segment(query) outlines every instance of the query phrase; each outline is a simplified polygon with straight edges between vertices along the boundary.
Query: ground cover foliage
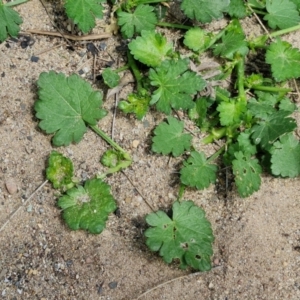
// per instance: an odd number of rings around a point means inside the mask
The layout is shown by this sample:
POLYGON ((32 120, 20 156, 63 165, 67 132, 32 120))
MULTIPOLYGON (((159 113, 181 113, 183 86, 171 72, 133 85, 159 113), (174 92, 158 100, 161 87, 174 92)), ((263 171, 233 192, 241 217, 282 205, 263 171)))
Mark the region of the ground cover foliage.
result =
MULTIPOLYGON (((121 85, 120 73, 127 69, 135 76, 135 91, 117 105, 124 114, 134 114, 140 121, 152 108, 164 114, 166 118, 153 131, 151 151, 160 155, 182 156, 182 162, 179 175, 178 199, 173 204, 171 217, 162 211, 154 212, 145 217, 149 227, 145 232, 146 242, 150 249, 159 253, 167 264, 178 258, 181 269, 188 266, 205 272, 211 268, 212 245, 214 238, 210 223, 205 216, 205 212, 191 201, 183 199, 185 188, 204 189, 216 182, 218 169, 222 166, 232 170, 237 191, 241 197, 248 197, 260 188, 262 172, 268 172, 274 176, 295 177, 300 175, 300 144, 294 132, 297 128, 296 120, 291 115, 299 110, 290 96, 289 80, 300 77, 300 51, 281 39, 282 35, 300 29, 300 0, 212 0, 183 0, 179 6, 185 18, 181 24, 167 23, 170 3, 156 0, 131 0, 108 3, 120 28, 119 32, 128 42, 127 65, 119 69, 106 68, 102 73, 103 79, 110 89, 121 85), (219 149, 209 157, 193 145, 192 133, 186 131, 184 122, 176 117, 179 110, 185 112, 187 117, 194 122, 198 132, 205 133, 205 137, 200 141, 202 145, 218 142, 219 149), (271 31, 261 36, 247 38, 239 20, 255 13, 271 31), (249 55, 263 50, 266 64, 270 67, 270 75, 246 72, 246 63, 249 55), (160 26, 180 29, 184 33, 180 49, 155 29, 160 26), (207 76, 205 69, 200 68, 204 51, 215 56, 219 63, 213 76, 207 76), (221 18, 227 18, 227 25, 218 32, 207 32, 202 25, 221 18), (220 87, 222 81, 231 79, 231 86, 226 90, 220 87)), ((84 229, 92 233, 102 233, 108 216, 117 206, 105 178, 130 166, 132 162, 130 154, 114 141, 97 126, 99 120, 105 117, 106 113, 102 107, 102 91, 93 89, 91 85, 75 74, 68 76, 51 71, 41 74, 37 83, 39 97, 34 107, 40 128, 48 134, 53 134, 52 143, 58 147, 80 142, 89 127, 113 147, 102 155, 101 161, 107 170, 82 184, 75 178, 72 161, 54 150, 50 155, 46 172, 47 178, 60 193, 57 204, 63 211, 62 216, 71 230, 84 229)), ((104 0, 67 0, 64 4, 67 14, 83 33, 88 33, 95 25, 95 18, 103 18, 104 0)), ((17 35, 23 19, 10 7, 25 1, 17 1, 10 3, 0 3, 0 41, 17 35)))

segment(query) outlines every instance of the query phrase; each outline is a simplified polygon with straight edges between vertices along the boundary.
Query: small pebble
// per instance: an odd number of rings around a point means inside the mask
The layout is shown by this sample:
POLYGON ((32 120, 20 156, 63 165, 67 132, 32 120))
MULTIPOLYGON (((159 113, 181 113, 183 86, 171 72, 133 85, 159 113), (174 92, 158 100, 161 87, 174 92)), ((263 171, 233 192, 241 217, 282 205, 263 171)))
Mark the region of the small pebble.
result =
POLYGON ((132 145, 134 148, 137 148, 140 143, 141 142, 137 140, 133 140, 132 145))
POLYGON ((111 281, 108 285, 110 289, 115 289, 117 287, 118 283, 114 281, 112 283, 111 281))
POLYGON ((90 68, 89 67, 85 67, 82 69, 84 73, 88 73, 90 70, 90 68))
POLYGON ((8 192, 8 193, 12 195, 13 194, 17 193, 18 189, 17 185, 14 179, 12 178, 10 178, 6 180, 5 185, 8 192))
POLYGON ((208 286, 209 289, 213 289, 214 287, 214 286, 212 282, 210 282, 208 286))
POLYGON ((27 212, 32 212, 32 205, 30 205, 32 204, 28 205, 27 210, 27 212))
POLYGON ((31 58, 31 62, 33 62, 37 63, 39 61, 39 57, 33 56, 31 58))

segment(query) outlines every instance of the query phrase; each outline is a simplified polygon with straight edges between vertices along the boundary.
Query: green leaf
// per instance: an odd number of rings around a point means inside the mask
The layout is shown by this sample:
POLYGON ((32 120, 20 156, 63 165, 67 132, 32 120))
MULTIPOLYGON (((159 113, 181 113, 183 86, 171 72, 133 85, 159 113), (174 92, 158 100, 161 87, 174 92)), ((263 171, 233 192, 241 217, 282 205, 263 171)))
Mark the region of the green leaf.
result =
POLYGON ((86 180, 84 187, 80 186, 68 190, 67 193, 58 200, 58 205, 63 211, 63 218, 71 230, 83 229, 95 234, 101 233, 105 227, 105 224, 109 214, 116 209, 116 204, 114 199, 110 192, 110 186, 99 179, 86 180))
POLYGON ((20 30, 19 26, 22 22, 22 20, 19 14, 11 8, 2 3, 2 0, 0 3, 0 42, 2 42, 7 39, 8 35, 15 37, 17 36, 20 30))
POLYGON ((111 88, 115 87, 119 84, 120 80, 120 76, 113 70, 111 68, 107 68, 103 70, 102 75, 104 82, 107 85, 111 88))
POLYGON ((264 20, 268 21, 268 25, 272 28, 274 29, 277 27, 281 29, 284 29, 295 26, 300 22, 300 18, 299 14, 297 10, 296 4, 289 0, 266 0, 266 8, 268 13, 269 14, 265 15, 264 20))
POLYGON ((273 175, 285 177, 297 177, 300 173, 300 148, 299 141, 294 137, 292 133, 281 136, 279 141, 275 142, 272 148, 271 153, 272 154, 271 159, 271 168, 273 175))
POLYGON ((73 175, 74 177, 73 165, 72 161, 68 158, 64 156, 56 151, 52 151, 48 160, 48 166, 46 170, 46 176, 48 180, 52 183, 54 188, 59 189, 66 190, 71 188, 74 186, 73 175))
POLYGON ((244 85, 248 88, 251 88, 256 85, 263 85, 264 81, 264 79, 262 75, 260 74, 252 74, 250 75, 245 77, 244 85))
POLYGON ((95 17, 101 19, 103 16, 103 8, 101 4, 105 2, 105 0, 66 0, 65 6, 66 12, 69 18, 73 20, 74 23, 77 24, 80 29, 85 33, 89 32, 93 28, 95 27, 95 17))
POLYGON ((182 9, 185 15, 191 19, 194 19, 199 21, 203 23, 208 23, 212 21, 214 19, 219 19, 223 17, 223 13, 227 10, 230 0, 183 0, 181 5, 181 9, 182 9))
POLYGON ((115 150, 107 150, 103 155, 101 158, 101 163, 105 166, 111 168, 115 167, 124 159, 123 155, 124 154, 120 152, 115 150))
POLYGON ((240 133, 237 138, 237 142, 235 143, 230 144, 227 151, 226 152, 223 157, 223 161, 224 161, 226 165, 231 165, 233 160, 235 159, 235 153, 241 152, 247 155, 251 156, 257 153, 257 148, 253 143, 250 137, 251 135, 250 130, 246 130, 246 131, 240 133))
POLYGON ((280 101, 279 108, 281 110, 286 111, 291 113, 297 110, 297 108, 296 104, 292 102, 289 98, 286 97, 284 98, 280 101))
POLYGON ((247 14, 246 5, 245 7, 245 2, 242 0, 231 0, 229 6, 227 10, 227 12, 232 18, 236 18, 240 19, 245 17, 247 14))
POLYGON ((172 153, 173 156, 178 156, 184 153, 185 150, 189 150, 191 143, 192 136, 189 134, 183 133, 184 127, 184 121, 179 121, 175 118, 171 116, 167 117, 167 122, 162 122, 155 128, 154 132, 155 136, 152 139, 153 144, 152 145, 152 151, 166 155, 172 153))
POLYGON ((156 16, 154 12, 154 7, 147 5, 139 5, 133 12, 129 12, 117 11, 118 21, 118 25, 121 26, 121 32, 125 38, 132 38, 135 33, 139 33, 143 30, 154 30, 157 22, 156 16))
POLYGON ((181 59, 177 61, 171 60, 167 60, 162 63, 161 66, 155 69, 150 69, 149 76, 152 86, 159 87, 153 93, 150 104, 156 104, 157 109, 167 114, 170 114, 172 108, 185 110, 194 107, 193 97, 197 92, 202 90, 206 85, 205 81, 195 73, 191 71, 188 71, 189 67, 189 59, 181 59))
POLYGON ((253 98, 249 99, 247 106, 248 110, 252 113, 254 117, 258 118, 262 118, 264 119, 276 112, 276 110, 275 106, 279 100, 278 99, 278 95, 273 94, 264 92, 256 92, 258 99, 253 98))
POLYGON ((156 67, 160 65, 163 60, 165 60, 172 51, 172 44, 167 42, 166 38, 159 34, 154 32, 155 31, 150 31, 142 30, 140 36, 130 42, 128 46, 131 52, 135 59, 147 65, 152 67, 156 67))
POLYGON ((216 181, 217 166, 209 163, 205 156, 204 152, 200 152, 192 151, 190 156, 187 160, 183 162, 184 167, 180 171, 181 176, 180 177, 181 182, 186 185, 191 187, 195 187, 200 190, 208 187, 212 183, 216 181))
POLYGON ((272 74, 276 81, 283 81, 289 79, 296 78, 300 77, 300 52, 297 48, 292 48, 292 45, 287 42, 277 39, 275 42, 271 43, 266 53, 266 62, 271 65, 272 74))
POLYGON ((128 153, 126 153, 110 149, 110 150, 105 151, 105 152, 101 158, 101 163, 105 166, 109 168, 107 171, 101 174, 100 172, 97 176, 97 178, 102 179, 106 177, 107 175, 112 174, 128 167, 132 162, 131 158, 128 153))
POLYGON ((194 28, 189 29, 184 36, 184 44, 190 49, 194 51, 202 52, 206 50, 209 45, 212 38, 212 35, 207 33, 207 32, 198 27, 194 27, 194 28))
POLYGON ((134 113, 136 116, 138 120, 140 120, 145 116, 148 111, 149 107, 150 99, 149 93, 145 90, 139 93, 135 93, 129 94, 126 101, 120 101, 118 105, 119 108, 125 113, 134 113))
POLYGON ((195 106, 188 111, 189 118, 195 122, 199 128, 201 128, 205 120, 207 112, 208 105, 208 99, 204 97, 195 100, 195 106))
POLYGON ((243 101, 239 101, 235 98, 234 100, 230 99, 230 102, 222 102, 218 105, 217 110, 220 114, 220 122, 222 126, 228 126, 232 125, 237 124, 241 121, 243 114, 246 110, 246 105, 243 101))
POLYGON ((260 175, 262 171, 261 167, 257 159, 251 158, 250 154, 245 154, 241 152, 237 152, 235 155, 236 159, 232 163, 233 168, 233 172, 235 176, 235 182, 240 196, 245 197, 249 196, 259 189, 261 183, 261 179, 260 175))
POLYGON ((97 121, 105 116, 106 112, 100 108, 102 101, 102 95, 99 91, 94 91, 91 86, 77 75, 75 74, 68 77, 61 73, 56 73, 52 71, 48 73, 41 73, 37 83, 39 88, 39 99, 35 104, 34 108, 36 112, 36 117, 40 119, 39 127, 49 133, 55 133, 53 140, 53 144, 57 146, 68 145, 72 142, 78 143, 82 138, 86 130, 86 124, 92 125, 96 125, 97 121))
POLYGON ((235 54, 238 53, 242 55, 242 56, 246 56, 249 50, 247 41, 245 40, 245 36, 242 28, 238 20, 233 20, 228 26, 226 30, 226 32, 222 37, 222 41, 221 43, 217 43, 214 47, 214 54, 231 60, 233 59, 235 54))
POLYGON ((274 113, 266 118, 266 119, 261 121, 257 124, 252 127, 252 139, 256 145, 260 144, 264 149, 269 149, 276 139, 285 133, 291 132, 297 127, 295 119, 290 117, 286 117, 291 113, 284 111, 279 111, 274 113))
POLYGON ((300 10, 300 0, 289 0, 292 2, 296 5, 297 9, 300 10))
POLYGON ((249 0, 247 1, 252 8, 263 9, 265 8, 265 4, 266 0, 249 0))
POLYGON ((145 231, 145 236, 147 237, 146 244, 153 251, 158 251, 166 263, 171 263, 173 259, 180 259, 180 267, 184 269, 188 266, 201 271, 207 271, 211 269, 211 261, 210 257, 213 255, 212 245, 214 238, 210 222, 205 218, 205 212, 191 201, 184 201, 180 202, 176 201, 173 205, 173 215, 171 219, 166 213, 162 211, 150 214, 146 216, 146 221, 151 227, 145 231))

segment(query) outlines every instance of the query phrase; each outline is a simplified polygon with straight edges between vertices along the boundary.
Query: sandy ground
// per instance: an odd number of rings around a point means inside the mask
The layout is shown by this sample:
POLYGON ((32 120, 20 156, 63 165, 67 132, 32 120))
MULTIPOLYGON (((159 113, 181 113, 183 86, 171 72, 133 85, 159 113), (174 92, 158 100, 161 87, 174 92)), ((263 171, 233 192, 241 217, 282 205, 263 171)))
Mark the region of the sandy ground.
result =
MULTIPOLYGON (((93 58, 86 50, 86 43, 77 43, 73 51, 62 38, 34 35, 32 45, 22 48, 21 39, 0 43, 0 226, 6 225, 0 233, 0 298, 7 299, 210 299, 218 300, 255 299, 300 299, 300 224, 299 179, 278 179, 265 175, 260 191, 246 199, 240 199, 233 190, 226 199, 216 192, 214 185, 205 191, 188 190, 185 199, 192 199, 206 211, 215 233, 213 268, 210 272, 201 273, 179 270, 175 264, 165 265, 157 254, 151 253, 144 244, 143 233, 145 227, 144 216, 151 211, 138 191, 156 208, 167 208, 175 200, 177 190, 176 175, 178 160, 151 154, 149 150, 151 131, 164 116, 154 112, 148 114, 143 122, 117 112, 114 129, 114 138, 135 158, 132 166, 124 172, 110 177, 108 181, 112 186, 112 191, 118 203, 119 213, 110 215, 105 231, 100 235, 90 235, 83 231, 73 232, 68 230, 61 220, 60 212, 55 205, 56 201, 55 193, 47 182, 28 200, 32 193, 46 181, 44 171, 47 158, 52 149, 49 136, 40 131, 32 109, 37 97, 36 82, 41 72, 52 70, 68 74, 81 72, 84 78, 91 82, 93 58), (16 190, 9 193, 5 185, 10 182, 16 190), (10 214, 24 204, 11 219, 10 214)), ((77 176, 84 180, 102 170, 99 158, 108 145, 89 130, 80 144, 58 149, 63 153, 73 159, 77 176)), ((33 0, 17 8, 24 20, 22 29, 54 30, 40 1, 33 0)), ((98 72, 109 61, 122 62, 122 53, 115 47, 123 45, 120 38, 110 38, 96 43, 104 42, 107 48, 99 53, 96 64, 98 72)), ((98 124, 105 131, 111 133, 114 99, 108 99, 104 105, 110 114, 98 124)), ((296 46, 300 38, 299 33, 289 36, 290 41, 296 46)), ((252 32, 256 21, 248 19, 247 31, 252 32)), ((94 88, 100 88, 99 83, 95 83, 94 88)))

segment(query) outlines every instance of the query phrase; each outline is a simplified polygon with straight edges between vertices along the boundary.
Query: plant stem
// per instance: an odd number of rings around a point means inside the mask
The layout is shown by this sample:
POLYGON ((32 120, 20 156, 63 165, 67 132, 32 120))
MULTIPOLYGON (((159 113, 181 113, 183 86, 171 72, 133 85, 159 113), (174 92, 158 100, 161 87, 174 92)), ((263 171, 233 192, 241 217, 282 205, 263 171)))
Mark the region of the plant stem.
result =
POLYGON ((8 7, 13 6, 19 5, 24 3, 28 1, 29 0, 16 0, 16 1, 5 3, 4 5, 8 7))
POLYGON ((115 70, 113 70, 117 73, 121 72, 130 68, 129 67, 128 65, 125 65, 121 67, 115 70))
POLYGON ((262 16, 266 15, 266 12, 261 11, 253 8, 251 8, 253 12, 254 12, 258 15, 264 15, 262 16))
POLYGON ((226 135, 226 129, 225 127, 217 129, 215 128, 212 129, 211 134, 204 138, 202 141, 203 144, 209 144, 216 140, 220 139, 226 135))
POLYGON ((216 41, 220 39, 226 31, 226 27, 223 29, 222 29, 219 33, 212 37, 212 38, 209 44, 206 48, 205 50, 206 50, 213 46, 216 42, 216 41))
POLYGON ((275 37, 286 34, 291 32, 296 31, 300 29, 300 24, 298 25, 284 29, 270 33, 271 38, 272 37, 275 37))
POLYGON ((254 49, 254 48, 258 48, 265 49, 267 48, 266 43, 265 43, 269 37, 275 37, 283 35, 291 32, 296 31, 300 29, 300 25, 297 25, 295 26, 281 30, 276 31, 271 33, 268 35, 263 35, 259 36, 252 41, 250 43, 250 47, 254 49))
POLYGON ((239 99, 244 102, 248 101, 247 100, 246 97, 245 88, 244 90, 245 74, 244 57, 239 55, 238 60, 236 65, 237 71, 237 82, 239 99))
POLYGON ((137 92, 141 92, 142 88, 143 90, 142 83, 142 76, 138 68, 134 59, 129 50, 127 52, 128 64, 132 71, 137 83, 137 92))
POLYGON ((194 27, 185 25, 179 24, 174 24, 166 22, 160 22, 156 23, 157 26, 166 27, 175 28, 188 30, 194 27))
POLYGON ((125 155, 125 154, 129 156, 128 152, 126 151, 121 147, 114 141, 104 132, 95 125, 89 125, 95 132, 116 150, 119 151, 125 155))
POLYGON ((225 102, 229 102, 230 100, 229 98, 220 92, 216 90, 216 100, 220 101, 220 102, 224 101, 225 102))
POLYGON ((208 160, 207 158, 207 163, 214 161, 215 159, 219 157, 221 153, 225 151, 225 149, 226 145, 223 145, 220 149, 213 154, 208 160))
POLYGON ((271 86, 267 86, 259 85, 247 86, 247 85, 245 86, 255 90, 268 92, 279 93, 287 93, 292 91, 292 89, 286 88, 277 87, 271 86))
POLYGON ((181 184, 179 190, 177 200, 178 201, 180 202, 182 200, 183 196, 183 195, 185 191, 186 186, 183 184, 181 184))

